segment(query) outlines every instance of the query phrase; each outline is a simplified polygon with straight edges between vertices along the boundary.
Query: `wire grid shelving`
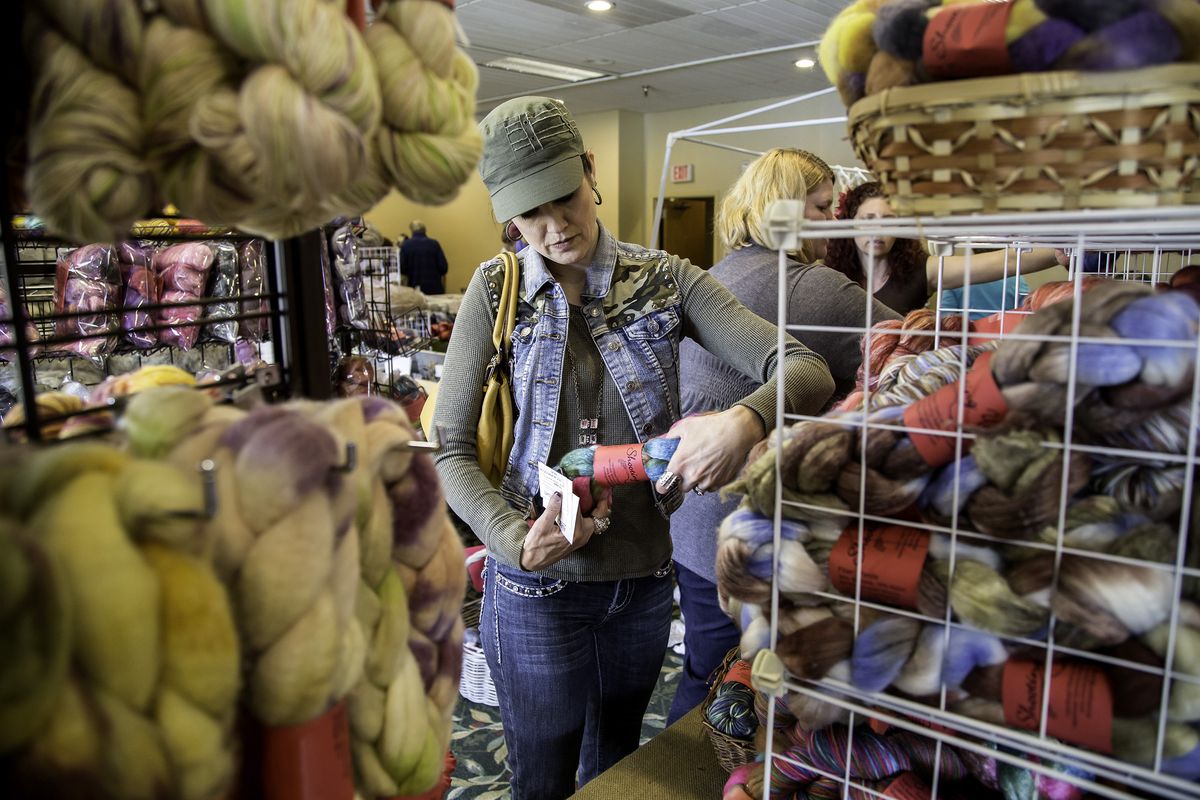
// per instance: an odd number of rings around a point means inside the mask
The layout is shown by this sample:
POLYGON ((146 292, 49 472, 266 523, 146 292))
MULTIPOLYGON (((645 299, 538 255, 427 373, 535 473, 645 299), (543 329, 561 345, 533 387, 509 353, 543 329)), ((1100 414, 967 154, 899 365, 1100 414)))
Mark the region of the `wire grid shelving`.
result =
MULTIPOLYGON (((867 469, 859 469, 858 506, 846 514, 846 531, 856 538, 854 592, 815 592, 809 601, 838 604, 852 620, 855 640, 862 631, 864 613, 884 612, 940 628, 947 644, 952 631, 972 628, 956 618, 948 600, 944 616, 934 617, 865 597, 862 580, 865 529, 876 524, 899 525, 944 536, 950 544, 949 573, 953 577, 958 552, 970 546, 1021 547, 1054 556, 1053 598, 1063 557, 1081 557, 1148 568, 1170 575, 1174 588, 1163 667, 1127 660, 1056 641, 1057 618, 1050 598, 1045 599, 1050 619, 1044 636, 999 636, 1006 647, 1023 648, 1044 665, 1039 681, 1040 713, 1028 731, 959 713, 943 675, 937 697, 916 699, 891 691, 869 692, 836 678, 800 679, 789 673, 774 687, 768 665, 762 687, 810 696, 850 712, 849 752, 841 775, 800 765, 841 783, 842 797, 891 797, 851 775, 855 724, 872 719, 932 738, 938 751, 933 763, 939 763, 942 748, 950 746, 1071 783, 1091 795, 1114 798, 1157 797, 1200 798, 1200 784, 1168 772, 1164 749, 1173 687, 1184 685, 1200 691, 1200 676, 1182 671, 1176 659, 1182 625, 1197 625, 1194 605, 1184 597, 1184 582, 1200 580, 1200 571, 1187 562, 1189 538, 1200 512, 1196 503, 1197 432, 1200 415, 1200 332, 1194 340, 1122 339, 1124 345, 1181 349, 1191 359, 1190 393, 1178 406, 1186 416, 1186 434, 1173 453, 1082 443, 1075 437, 1075 405, 1089 398, 1076 390, 1080 347, 1114 340, 1081 333, 1080 297, 1089 253, 1092 273, 1116 280, 1160 284, 1189 262, 1200 243, 1200 208, 1094 211, 924 219, 913 218, 820 222, 804 220, 802 204, 783 200, 770 210, 768 227, 779 254, 779 320, 788 320, 786 254, 806 239, 887 236, 925 239, 940 268, 950 254, 967 257, 963 308, 944 313, 964 314, 971 309, 970 258, 979 251, 1006 247, 1005 277, 1020 277, 1023 253, 1035 246, 1066 250, 1075 301, 1069 335, 1037 335, 1013 330, 1027 312, 1010 307, 996 335, 1005 340, 1066 342, 1069 354, 1067 398, 1061 439, 1044 438, 1040 446, 1062 452, 1064 466, 1073 452, 1130 465, 1170 469, 1182 485, 1180 510, 1169 517, 1177 538, 1173 561, 1160 563, 1065 545, 1062 534, 1070 496, 1066 467, 1059 490, 1057 532, 1053 542, 1003 539, 974 530, 958 514, 962 457, 976 435, 963 429, 961 410, 965 395, 959 380, 957 427, 951 431, 915 431, 948 438, 954 445, 952 513, 948 525, 866 513, 867 469), (1152 763, 1139 765, 1051 737, 1051 679, 1055 666, 1066 661, 1123 668, 1161 679, 1162 692, 1151 730, 1156 737, 1152 763), (1063 771, 1061 764, 1073 765, 1079 773, 1063 771)), ((775 460, 774 570, 768 615, 771 651, 781 641, 780 555, 784 517, 815 519, 829 516, 830 508, 783 499, 783 471, 775 460)), ((838 332, 864 339, 863 352, 869 352, 874 323, 869 303, 859 327, 780 325, 780 349, 786 335, 809 331, 838 332)), ((782 384, 776 406, 777 422, 772 444, 779 453, 791 425, 826 421, 825 417, 785 413, 782 384)), ((870 421, 866 410, 837 420, 860 432, 863 464, 872 430, 914 430, 870 421)), ((976 335, 943 329, 940 316, 933 331, 908 329, 891 332, 935 337, 935 347, 971 341, 976 335)), ((775 752, 774 703, 767 709, 767 775, 774 760, 789 757, 775 752)), ((874 295, 873 264, 867 265, 867 294, 874 295)), ((960 374, 966 374, 968 348, 961 347, 960 374)), ((939 777, 934 774, 930 797, 940 797, 939 777)), ((943 286, 939 267, 936 297, 943 286)), ((863 381, 870 397, 870 374, 863 381)))

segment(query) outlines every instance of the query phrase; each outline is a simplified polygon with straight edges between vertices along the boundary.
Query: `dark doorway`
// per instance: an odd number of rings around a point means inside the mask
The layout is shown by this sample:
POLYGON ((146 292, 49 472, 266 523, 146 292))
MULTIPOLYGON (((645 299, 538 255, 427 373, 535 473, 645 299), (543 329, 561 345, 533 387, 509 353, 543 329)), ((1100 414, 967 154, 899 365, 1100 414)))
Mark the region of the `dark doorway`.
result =
POLYGON ((665 201, 659 228, 660 247, 667 252, 687 259, 697 266, 707 269, 713 265, 714 197, 668 197, 665 201))

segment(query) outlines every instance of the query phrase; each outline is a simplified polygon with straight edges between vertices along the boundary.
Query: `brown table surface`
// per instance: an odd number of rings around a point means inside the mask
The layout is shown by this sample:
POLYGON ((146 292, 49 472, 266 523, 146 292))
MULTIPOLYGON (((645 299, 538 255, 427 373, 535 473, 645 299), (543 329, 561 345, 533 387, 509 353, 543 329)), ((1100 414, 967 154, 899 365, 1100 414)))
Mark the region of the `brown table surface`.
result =
POLYGON ((572 796, 581 800, 648 798, 694 798, 705 800, 719 800, 728 775, 719 763, 701 720, 701 713, 699 706, 589 783, 572 796))

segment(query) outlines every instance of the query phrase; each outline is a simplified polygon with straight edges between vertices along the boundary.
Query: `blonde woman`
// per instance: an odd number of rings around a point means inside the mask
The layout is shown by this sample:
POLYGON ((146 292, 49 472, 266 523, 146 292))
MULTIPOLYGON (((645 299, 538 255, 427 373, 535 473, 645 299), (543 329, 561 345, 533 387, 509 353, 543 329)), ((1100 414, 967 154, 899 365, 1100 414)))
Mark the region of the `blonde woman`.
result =
MULTIPOLYGON (((715 227, 729 253, 709 272, 748 308, 772 323, 777 323, 778 252, 768 247, 764 220, 767 208, 778 199, 804 200, 806 219, 831 220, 834 195, 833 172, 821 158, 802 150, 777 147, 752 162, 722 200, 715 227)), ((685 625, 684 669, 668 719, 669 725, 703 700, 707 690, 705 680, 739 639, 739 630, 719 608, 715 580, 716 530, 722 519, 735 509, 737 499, 722 502, 717 495, 689 496, 671 520, 675 564, 685 625)), ((788 323, 861 328, 865 324, 868 298, 864 291, 844 275, 815 262, 825 256, 826 240, 806 240, 803 249, 788 260, 788 323)), ((721 411, 762 385, 687 338, 680 349, 681 395, 685 415, 721 411)), ((835 398, 852 389, 861 357, 859 336, 847 333, 791 331, 804 344, 825 358, 836 385, 835 398)), ((899 317, 879 302, 872 302, 872 322, 899 317)))

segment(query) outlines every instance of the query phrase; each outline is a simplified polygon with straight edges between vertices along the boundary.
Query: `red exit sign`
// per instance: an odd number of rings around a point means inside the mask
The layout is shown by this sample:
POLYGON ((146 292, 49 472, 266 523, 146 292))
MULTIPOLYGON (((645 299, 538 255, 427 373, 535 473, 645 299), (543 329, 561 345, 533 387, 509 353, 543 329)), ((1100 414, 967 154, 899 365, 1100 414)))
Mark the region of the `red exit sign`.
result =
POLYGON ((694 177, 692 164, 672 165, 672 183, 679 183, 692 182, 694 177))

